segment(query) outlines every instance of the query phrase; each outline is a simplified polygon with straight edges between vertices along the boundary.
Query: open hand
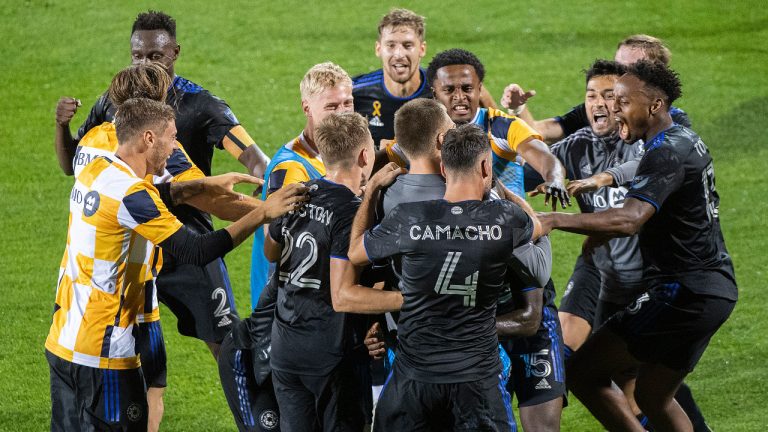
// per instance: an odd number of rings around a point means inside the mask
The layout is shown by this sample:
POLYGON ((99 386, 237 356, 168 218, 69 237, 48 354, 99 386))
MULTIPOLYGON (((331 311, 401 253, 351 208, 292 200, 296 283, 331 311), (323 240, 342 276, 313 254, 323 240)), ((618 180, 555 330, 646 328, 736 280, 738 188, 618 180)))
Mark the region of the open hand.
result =
POLYGON ((305 185, 301 183, 295 183, 284 186, 272 193, 263 204, 267 221, 271 221, 289 212, 300 208, 309 198, 308 192, 309 188, 305 185))
POLYGON ((536 91, 534 90, 525 91, 517 84, 513 83, 508 85, 504 90, 500 103, 503 108, 514 110, 525 104, 527 100, 536 95, 536 91))

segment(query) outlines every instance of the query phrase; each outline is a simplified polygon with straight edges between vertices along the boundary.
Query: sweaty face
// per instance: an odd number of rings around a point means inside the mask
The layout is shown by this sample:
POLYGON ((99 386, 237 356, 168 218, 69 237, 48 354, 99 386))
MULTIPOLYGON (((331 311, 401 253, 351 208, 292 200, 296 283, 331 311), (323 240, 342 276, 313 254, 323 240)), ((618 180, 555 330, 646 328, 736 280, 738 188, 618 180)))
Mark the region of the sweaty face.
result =
POLYGON ((596 76, 588 81, 585 99, 585 104, 587 113, 591 127, 595 134, 602 137, 614 133, 617 129, 616 117, 612 114, 614 102, 614 87, 618 77, 615 75, 604 75, 602 76, 596 76))
POLYGON ((177 130, 174 121, 169 121, 162 132, 155 134, 155 143, 149 151, 147 163, 147 174, 162 175, 168 159, 172 153, 175 147, 175 143, 177 130))
POLYGON ((426 43, 420 39, 418 35, 414 29, 405 26, 395 27, 390 26, 382 29, 382 33, 379 39, 376 43, 376 55, 381 58, 383 71, 392 80, 399 83, 404 83, 409 81, 418 71, 421 58, 425 55, 426 49, 426 43))
POLYGON ((482 85, 473 66, 467 65, 450 65, 438 69, 433 83, 433 92, 436 99, 446 107, 448 114, 455 123, 462 124, 470 122, 474 117, 478 109, 481 89, 482 85))
POLYGON ((622 46, 618 48, 615 54, 615 61, 625 66, 628 66, 633 64, 640 60, 646 60, 647 58, 644 50, 636 47, 631 47, 622 45, 622 46))
POLYGON ((136 30, 131 37, 131 48, 132 64, 135 65, 150 62, 156 63, 162 66, 173 77, 173 73, 174 64, 179 52, 179 46, 174 39, 164 30, 136 30))
POLYGON ((310 97, 302 103, 305 105, 305 113, 311 126, 315 127, 321 123, 326 117, 333 113, 352 112, 354 108, 353 102, 352 89, 351 85, 345 84, 341 84, 329 89, 326 89, 320 93, 310 97))
POLYGON ((625 75, 618 79, 614 88, 614 92, 615 100, 613 112, 615 116, 615 120, 619 123, 619 132, 621 139, 628 143, 632 143, 644 138, 649 127, 650 113, 653 100, 646 92, 644 83, 636 77, 631 75, 625 75))

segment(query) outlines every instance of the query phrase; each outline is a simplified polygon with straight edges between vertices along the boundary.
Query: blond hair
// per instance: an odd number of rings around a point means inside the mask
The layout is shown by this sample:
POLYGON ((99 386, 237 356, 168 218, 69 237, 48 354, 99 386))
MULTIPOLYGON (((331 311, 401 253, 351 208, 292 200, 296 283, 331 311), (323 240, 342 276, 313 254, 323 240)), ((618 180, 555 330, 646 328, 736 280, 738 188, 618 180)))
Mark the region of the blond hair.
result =
POLYGON ((352 86, 352 80, 345 70, 339 66, 331 62, 325 62, 316 65, 309 69, 303 78, 300 84, 300 89, 302 100, 305 100, 322 92, 325 90, 333 88, 339 85, 347 85, 352 86))
POLYGON ((407 9, 401 8, 394 8, 379 21, 378 32, 380 39, 384 28, 391 27, 395 28, 400 27, 406 27, 412 29, 418 35, 419 39, 423 41, 425 38, 425 18, 407 9))
POLYGON ((315 132, 315 141, 326 166, 339 165, 344 168, 351 166, 358 152, 366 143, 370 136, 366 119, 356 112, 344 112, 342 113, 332 113, 320 123, 315 132))
POLYGON ((114 105, 119 107, 127 100, 133 98, 145 98, 161 102, 165 102, 168 89, 171 85, 172 81, 166 70, 162 67, 154 63, 149 63, 130 66, 122 70, 115 75, 112 80, 108 90, 108 98, 114 105))
POLYGON ((664 65, 668 65, 671 59, 671 52, 661 39, 649 35, 641 34, 635 34, 627 37, 618 44, 617 49, 621 48, 623 46, 642 50, 650 61, 663 63, 664 65))

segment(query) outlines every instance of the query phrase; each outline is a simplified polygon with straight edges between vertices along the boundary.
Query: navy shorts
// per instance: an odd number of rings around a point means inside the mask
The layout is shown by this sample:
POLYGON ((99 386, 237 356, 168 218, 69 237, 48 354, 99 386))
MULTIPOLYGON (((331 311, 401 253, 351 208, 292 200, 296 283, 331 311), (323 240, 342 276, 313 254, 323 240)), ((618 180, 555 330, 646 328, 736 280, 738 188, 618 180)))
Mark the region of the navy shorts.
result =
POLYGON ((601 278, 598 270, 592 263, 587 261, 580 255, 576 261, 573 272, 567 284, 560 303, 559 310, 565 312, 581 317, 591 325, 593 325, 596 310, 601 286, 601 278))

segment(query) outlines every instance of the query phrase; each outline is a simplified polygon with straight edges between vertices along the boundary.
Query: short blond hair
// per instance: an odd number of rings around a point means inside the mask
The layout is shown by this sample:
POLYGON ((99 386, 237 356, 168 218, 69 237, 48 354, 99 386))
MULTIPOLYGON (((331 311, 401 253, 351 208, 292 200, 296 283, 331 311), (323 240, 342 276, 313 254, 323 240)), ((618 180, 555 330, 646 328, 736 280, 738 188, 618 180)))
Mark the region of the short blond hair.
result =
POLYGON ((332 113, 322 121, 315 131, 315 140, 325 166, 339 165, 343 168, 347 168, 353 164, 356 156, 366 143, 370 136, 367 120, 359 114, 354 112, 345 112, 341 113, 332 113))
POLYGON ((649 35, 641 34, 635 34, 627 37, 618 44, 617 49, 621 48, 623 46, 642 50, 646 55, 648 60, 655 62, 660 62, 667 66, 671 59, 671 52, 661 39, 649 35))
POLYGON ((415 31, 421 41, 425 41, 425 18, 407 9, 401 8, 394 8, 380 20, 378 28, 379 40, 381 37, 383 29, 390 27, 396 28, 401 27, 406 27, 415 31))
POLYGON ((300 89, 302 100, 305 100, 326 90, 339 85, 347 85, 352 86, 352 80, 345 70, 339 66, 331 62, 325 62, 316 65, 309 69, 303 78, 300 84, 300 89))

